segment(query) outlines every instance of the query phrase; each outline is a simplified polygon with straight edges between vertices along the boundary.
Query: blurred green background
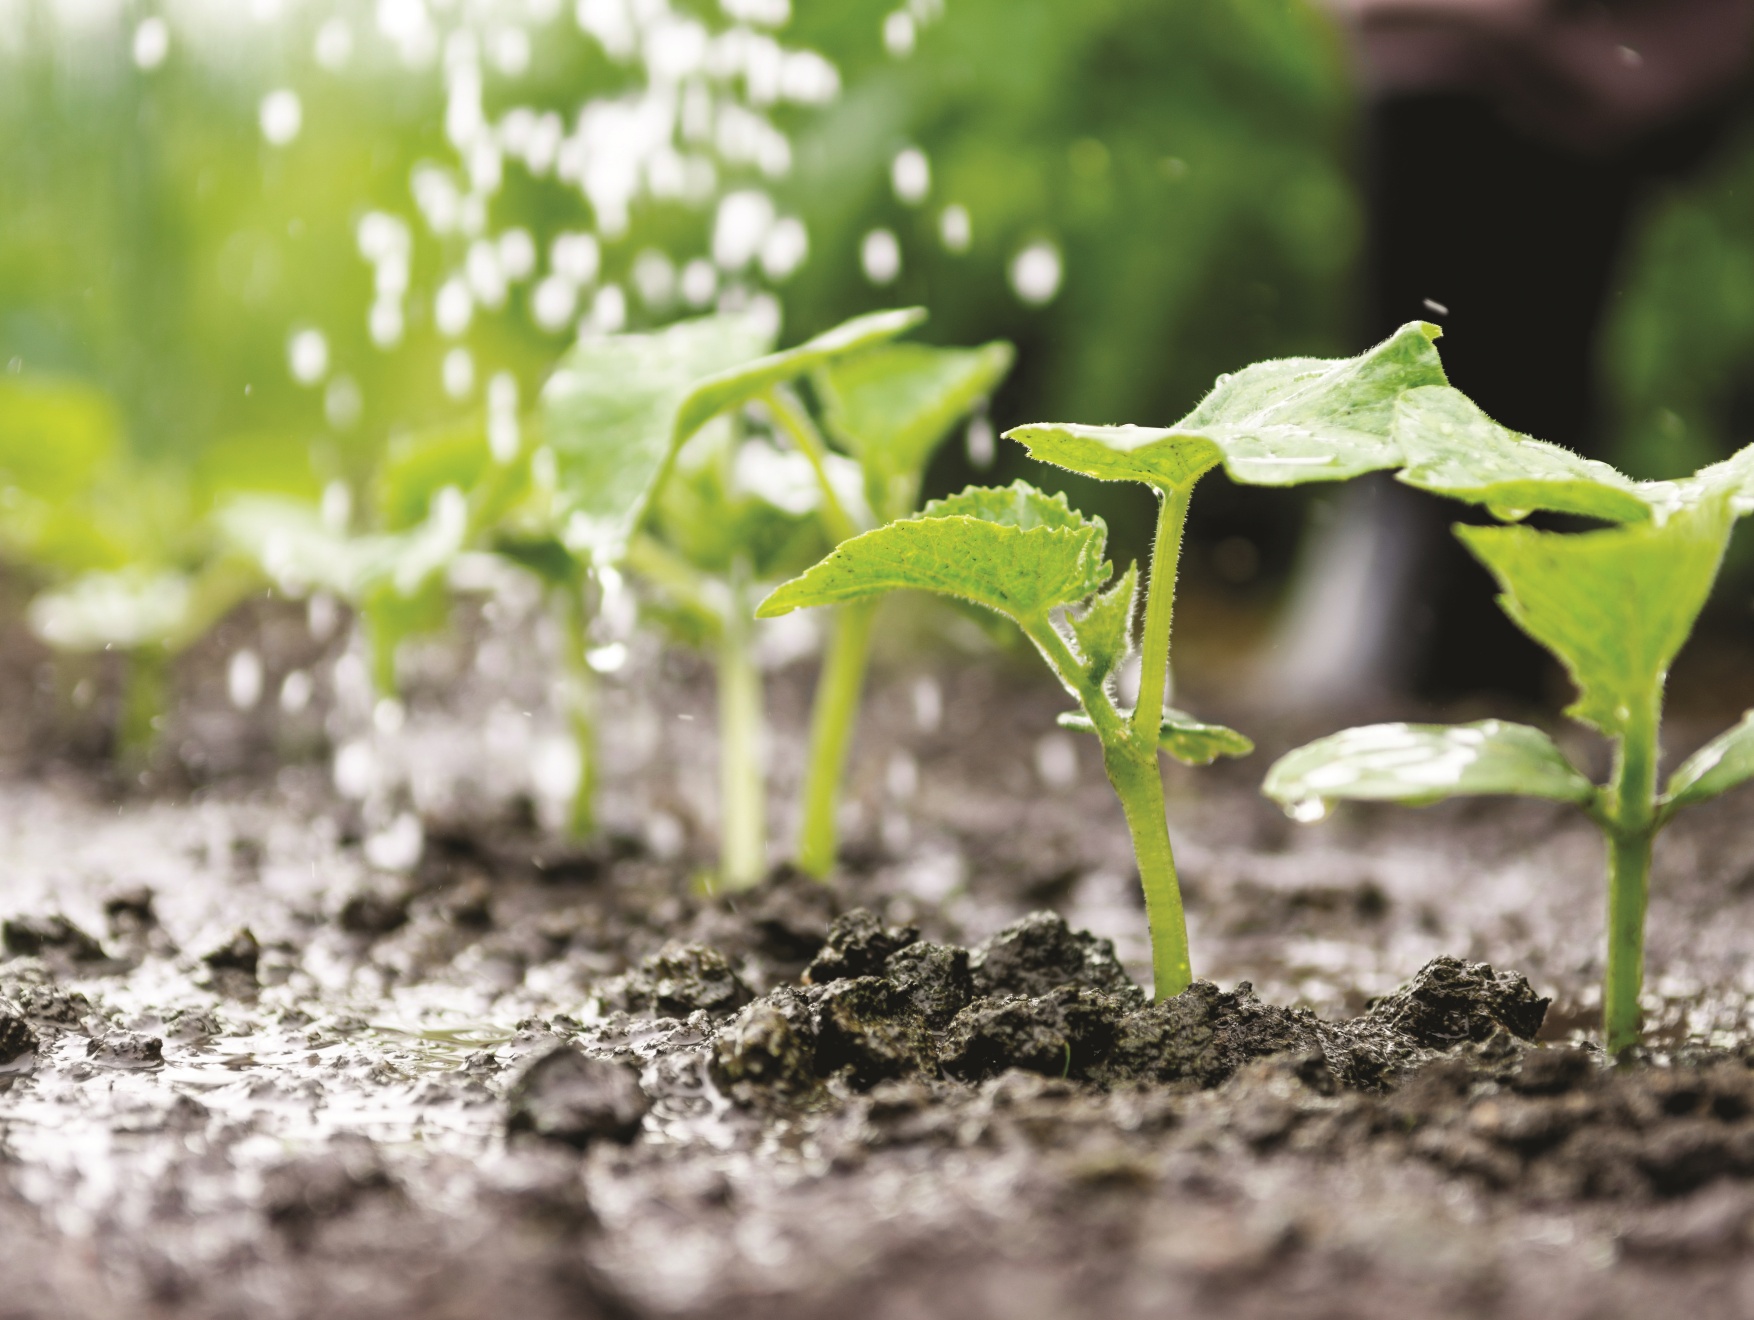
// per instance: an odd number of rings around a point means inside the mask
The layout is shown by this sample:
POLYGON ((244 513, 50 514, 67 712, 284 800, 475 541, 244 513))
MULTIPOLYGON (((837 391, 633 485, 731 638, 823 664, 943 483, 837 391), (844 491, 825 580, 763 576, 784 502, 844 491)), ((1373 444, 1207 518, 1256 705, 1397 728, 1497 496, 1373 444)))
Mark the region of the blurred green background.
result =
MULTIPOLYGON (((994 428, 1039 418, 1166 423, 1187 409, 1218 373, 1266 356, 1356 349, 1362 215, 1353 102, 1341 45, 1315 6, 1295 0, 1098 0, 1025 6, 1003 0, 586 0, 168 1, 0 0, 0 539, 13 562, 43 577, 138 562, 187 566, 206 552, 199 514, 230 491, 351 492, 356 522, 372 523, 372 473, 402 435, 483 416, 489 379, 508 372, 527 403, 585 315, 603 328, 661 322, 696 306, 777 296, 788 343, 868 308, 920 301, 932 310, 925 337, 950 344, 1013 339, 1020 363, 991 411, 994 428), (597 123, 608 135, 644 132, 658 86, 695 154, 645 158, 625 226, 538 160, 590 105, 626 114, 597 123), (474 157, 455 119, 458 69, 479 71, 480 107, 503 149, 497 163, 474 157), (726 195, 758 198, 759 257, 723 251, 726 195), (453 274, 466 285, 464 328, 441 290, 453 274), (711 128, 689 124, 696 87, 712 108, 711 128), (486 211, 459 221, 474 172, 486 211), (486 241, 499 275, 471 264, 486 241), (573 275, 541 295, 557 265, 573 275)), ((1698 177, 1660 197, 1640 222, 1603 345, 1620 460, 1641 475, 1667 475, 1724 452, 1754 431, 1754 135, 1740 134, 1698 177)), ((1131 493, 1083 487, 1073 499, 1117 522, 1126 555, 1140 511, 1131 493)), ((1269 586, 1297 539, 1293 504, 1258 529, 1269 586)), ((974 476, 985 458, 979 437, 933 470, 937 491, 974 476)), ((1227 497, 1213 496, 1202 516, 1210 538, 1226 530, 1227 497)), ((1001 446, 993 476, 1028 467, 1001 446)))

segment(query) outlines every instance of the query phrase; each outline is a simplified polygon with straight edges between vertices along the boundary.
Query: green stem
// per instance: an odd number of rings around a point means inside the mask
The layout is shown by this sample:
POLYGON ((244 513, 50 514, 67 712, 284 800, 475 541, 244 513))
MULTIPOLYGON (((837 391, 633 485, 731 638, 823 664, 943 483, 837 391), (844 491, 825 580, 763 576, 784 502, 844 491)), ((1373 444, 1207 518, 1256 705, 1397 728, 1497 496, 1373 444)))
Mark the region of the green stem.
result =
POLYGON ((764 399, 776 421, 810 462, 822 497, 821 521, 828 540, 835 545, 856 535, 859 529, 843 505, 829 478, 826 466, 827 446, 811 419, 793 395, 782 387, 776 387, 765 394, 764 399))
POLYGON ((1168 678, 1175 585, 1181 544, 1192 487, 1190 483, 1160 493, 1160 510, 1147 589, 1146 612, 1141 648, 1140 688, 1132 720, 1132 738, 1142 748, 1152 748, 1154 764, 1168 678))
POLYGON ((1143 746, 1116 711, 1104 687, 1090 680, 1088 668, 1079 662, 1047 619, 1024 621, 1023 628, 1091 718, 1103 750, 1105 770, 1124 810, 1140 873, 1152 946, 1154 998, 1161 1000, 1179 994, 1191 984, 1192 976, 1185 918, 1168 827, 1156 738, 1143 746))
POLYGON ((720 640, 718 669, 721 776, 721 882, 727 890, 747 889, 760 881, 766 869, 765 784, 762 764, 763 718, 761 682, 752 651, 754 618, 748 597, 748 565, 739 560, 731 572, 731 599, 720 640))
POLYGON ((796 860, 801 871, 819 878, 826 876, 833 867, 838 847, 837 819, 843 773, 860 706, 876 604, 872 601, 844 605, 835 610, 833 628, 814 697, 804 807, 796 860))
POLYGON ((160 739, 160 728, 155 722, 164 714, 167 704, 169 656, 163 647, 148 644, 129 652, 122 662, 121 690, 115 730, 115 739, 118 759, 132 771, 146 768, 160 739))
POLYGON ((1172 847, 1168 831, 1162 779, 1154 747, 1148 760, 1139 757, 1133 747, 1104 746, 1104 766, 1121 802, 1133 844, 1146 903, 1153 962, 1153 995, 1156 1000, 1168 999, 1188 988, 1192 978, 1186 923, 1172 847))
POLYGON ((560 593, 560 611, 562 615, 566 714, 579 759, 579 777, 569 810, 568 829, 574 838, 589 839, 598 830, 595 810, 599 779, 599 751, 597 735, 597 680, 586 659, 589 615, 581 590, 567 587, 560 593))
POLYGON ((1603 999, 1603 1025, 1607 1051, 1617 1056, 1640 1041, 1642 1021, 1640 1003, 1644 966, 1644 932, 1652 847, 1658 823, 1655 805, 1660 699, 1659 691, 1645 709, 1636 712, 1616 745, 1612 793, 1612 814, 1608 838, 1608 946, 1603 999))

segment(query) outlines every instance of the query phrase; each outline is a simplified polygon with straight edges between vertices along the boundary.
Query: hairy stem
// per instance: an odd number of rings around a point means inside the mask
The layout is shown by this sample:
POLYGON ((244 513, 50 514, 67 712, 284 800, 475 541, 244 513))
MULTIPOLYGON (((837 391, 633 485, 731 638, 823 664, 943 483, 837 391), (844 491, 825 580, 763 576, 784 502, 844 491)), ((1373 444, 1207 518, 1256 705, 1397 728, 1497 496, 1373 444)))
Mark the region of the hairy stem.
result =
POLYGON ((876 604, 875 600, 840 606, 835 612, 832 632, 815 693, 806 779, 804 808, 796 859, 798 867, 808 874, 824 878, 833 867, 838 847, 837 817, 843 773, 860 706, 876 604))
POLYGON ((761 682, 752 651, 754 621, 749 599, 748 566, 740 560, 731 573, 731 598, 720 640, 718 666, 721 802, 721 881, 726 890, 750 888, 760 880, 766 867, 765 784, 762 760, 764 727, 761 682))
POLYGON ((1645 709, 1637 711, 1616 745, 1612 793, 1613 814, 1608 835, 1608 878, 1607 957, 1603 1001, 1603 1025, 1607 1051, 1617 1055, 1638 1043, 1642 1029, 1640 1001, 1644 967, 1644 932, 1652 847, 1657 825, 1655 806, 1660 697, 1658 692, 1645 709))
POLYGON ((589 613, 582 589, 575 587, 559 591, 559 608, 562 616, 566 715, 579 760, 579 773, 568 815, 568 831, 577 839, 593 837, 597 828, 595 809, 599 777, 597 726, 597 679, 587 661, 589 613))
POLYGON ((1103 750, 1105 770, 1124 810, 1146 901, 1153 960, 1153 995, 1160 1000, 1177 995, 1191 984, 1191 966, 1184 911, 1168 828, 1156 737, 1143 746, 1120 717, 1102 684, 1091 681, 1087 667, 1080 663, 1047 619, 1024 622, 1025 631, 1091 718, 1103 750))
POLYGON ((1191 984, 1192 974, 1185 918, 1166 816, 1162 779, 1154 748, 1149 759, 1139 757, 1133 748, 1104 744, 1104 765, 1125 813, 1144 892, 1152 951, 1154 999, 1162 1000, 1181 993, 1191 984))
POLYGON ((1152 749, 1154 764, 1168 678, 1175 584, 1184 527, 1192 488, 1190 483, 1160 494, 1160 508, 1147 588, 1146 611, 1141 647, 1141 669, 1139 695, 1132 719, 1133 740, 1141 747, 1152 749))

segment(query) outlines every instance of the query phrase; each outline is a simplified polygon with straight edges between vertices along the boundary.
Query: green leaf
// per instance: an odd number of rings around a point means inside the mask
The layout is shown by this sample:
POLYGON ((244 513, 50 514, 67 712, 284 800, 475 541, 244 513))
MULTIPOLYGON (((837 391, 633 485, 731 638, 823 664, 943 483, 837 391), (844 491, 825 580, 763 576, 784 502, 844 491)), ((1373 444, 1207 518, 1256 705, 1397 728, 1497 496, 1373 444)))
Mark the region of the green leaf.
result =
POLYGON ((1581 457, 1564 448, 1525 437, 1494 422, 1462 393, 1448 386, 1429 386, 1406 391, 1397 402, 1395 430, 1406 464, 1397 479, 1418 488, 1487 506, 1507 520, 1516 520, 1537 509, 1582 515, 1624 524, 1651 518, 1652 505, 1638 493, 1638 485, 1607 464, 1581 457))
MULTIPOLYGON (((701 431, 684 448, 675 469, 658 496, 653 525, 662 538, 700 572, 725 576, 739 560, 760 580, 769 581, 801 572, 828 551, 817 513, 822 493, 807 457, 795 451, 782 451, 758 438, 738 444, 730 426, 713 425, 701 431)), ((851 468, 850 460, 833 455, 839 464, 851 468)))
POLYGON ((1588 805, 1598 790, 1568 762, 1546 733, 1527 726, 1491 719, 1457 726, 1392 723, 1353 728, 1315 741, 1284 756, 1268 771, 1262 790, 1299 820, 1318 820, 1336 799, 1369 800, 1424 804, 1459 795, 1520 795, 1588 805))
POLYGON ((1254 365, 1226 378, 1175 428, 1178 432, 1203 435, 1223 447, 1227 474, 1241 484, 1274 486, 1344 479, 1399 464, 1402 452, 1394 437, 1397 399, 1408 389, 1447 384, 1434 342, 1442 331, 1429 323, 1410 322, 1382 343, 1358 357, 1338 360, 1293 359, 1254 365))
POLYGON ((714 416, 842 356, 874 347, 907 332, 926 319, 926 310, 918 307, 882 311, 855 317, 795 347, 725 369, 700 384, 685 403, 677 426, 683 438, 714 416))
POLYGON ((60 587, 39 594, 30 604, 27 617, 34 633, 51 646, 69 651, 130 650, 154 646, 174 651, 193 643, 249 592, 254 582, 234 565, 215 563, 195 574, 136 565, 113 572, 86 572, 60 587))
POLYGON ((276 496, 237 496, 225 502, 213 513, 213 522, 222 542, 254 564, 285 594, 296 598, 314 589, 326 590, 348 600, 356 599, 362 583, 375 566, 387 564, 392 552, 389 537, 350 538, 327 525, 317 509, 303 502, 276 496))
POLYGON ((1340 360, 1290 359, 1260 363, 1221 378, 1204 400, 1175 426, 1167 428, 1043 424, 1016 428, 1006 434, 1026 445, 1033 457, 1101 480, 1134 480, 1166 490, 1189 485, 1221 461, 1231 478, 1243 484, 1278 486, 1343 479, 1398 465, 1402 454, 1394 435, 1397 398, 1408 389, 1447 383, 1433 342, 1441 331, 1431 325, 1414 321, 1364 355, 1340 360))
POLYGON ((812 377, 829 429, 842 446, 857 458, 867 474, 867 494, 880 513, 893 518, 912 513, 920 476, 938 445, 958 421, 993 392, 1013 364, 1014 352, 1009 343, 997 342, 977 348, 942 348, 912 343, 883 345, 825 363, 812 377))
POLYGON ((1579 534, 1543 532, 1524 527, 1456 527, 1456 533, 1501 584, 1500 604, 1517 625, 1562 660, 1580 694, 1567 713, 1611 737, 1622 733, 1635 712, 1648 709, 1707 598, 1726 546, 1732 520, 1727 501, 1719 497, 1671 512, 1665 520, 1579 534))
POLYGON ((903 309, 857 317, 788 351, 765 354, 772 338, 754 317, 721 315, 682 322, 655 333, 619 335, 584 340, 567 355, 543 391, 545 432, 555 456, 567 517, 565 538, 570 546, 609 559, 620 558, 684 441, 713 417, 835 357, 874 345, 905 332, 925 317, 922 309, 903 309))
POLYGON ((39 594, 31 603, 28 614, 31 628, 41 640, 60 650, 79 651, 100 650, 111 645, 124 649, 162 642, 182 631, 192 609, 193 589, 188 575, 176 571, 124 570, 112 573, 94 572, 77 577, 63 587, 39 594))
POLYGON ((13 487, 49 500, 65 499, 86 486, 115 459, 120 446, 121 422, 113 403, 104 392, 81 382, 23 375, 0 378, 0 488, 13 487))
POLYGON ((1678 491, 1681 499, 1686 500, 1721 495, 1729 497, 1733 512, 1739 517, 1754 512, 1754 444, 1745 447, 1729 458, 1701 469, 1693 477, 1677 482, 1647 483, 1647 488, 1664 488, 1678 491))
POLYGON ((759 617, 773 617, 798 608, 870 598, 898 588, 924 589, 971 601, 1020 621, 1043 619, 1052 608, 1084 599, 1107 582, 1113 568, 1102 558, 1107 529, 1100 519, 1086 519, 1068 507, 1064 495, 1051 498, 1020 481, 1005 489, 971 488, 948 499, 932 502, 921 516, 893 522, 850 539, 801 576, 775 590, 756 610, 759 617))
POLYGON ((1100 480, 1141 482, 1165 490, 1188 485, 1219 464, 1225 454, 1221 446, 1209 438, 1172 429, 1131 426, 1094 426, 1078 424, 1030 424, 1007 431, 1006 436, 1023 444, 1032 458, 1100 480))
POLYGON ((1071 508, 1064 493, 1049 496, 1020 479, 1005 487, 967 487, 962 492, 928 502, 921 515, 927 517, 967 516, 1028 530, 1040 527, 1077 529, 1093 525, 1106 531, 1101 519, 1086 520, 1080 512, 1071 508))
POLYGON ((439 490, 452 486, 468 492, 494 464, 484 426, 480 423, 451 426, 394 438, 375 476, 376 501, 383 527, 393 532, 413 527, 425 519, 439 490))
POLYGON ((1661 799, 1666 812, 1708 800, 1754 777, 1754 710, 1750 710, 1737 724, 1703 746, 1684 762, 1672 775, 1661 799))
POLYGON ((525 535, 513 529, 495 533, 490 548, 494 553, 530 572, 551 586, 576 589, 583 575, 584 566, 557 538, 538 535, 525 535))
POLYGON ((1139 577, 1136 561, 1117 582, 1097 596, 1082 614, 1070 617, 1068 621, 1079 648, 1090 667, 1090 680, 1102 683, 1125 661, 1133 646, 1133 620, 1139 577))
MULTIPOLYGON (((1190 765, 1208 765, 1219 757, 1242 757, 1253 753, 1254 743, 1244 735, 1225 726, 1205 722, 1178 710, 1165 708, 1159 732, 1159 748, 1178 761, 1190 765)), ((1095 733, 1094 722, 1082 711, 1061 713, 1056 720, 1060 726, 1077 731, 1095 733)))
POLYGON ((555 457, 567 543, 574 549, 619 559, 683 439, 712 415, 695 402, 697 387, 718 373, 759 357, 770 345, 770 334, 751 317, 713 316, 678 323, 656 333, 609 336, 583 340, 568 353, 542 392, 546 440, 555 457))
POLYGON ((1246 756, 1254 751, 1254 742, 1241 733, 1225 726, 1203 722, 1183 712, 1171 708, 1164 711, 1159 734, 1159 746, 1176 760, 1188 765, 1207 765, 1220 756, 1235 758, 1246 756))

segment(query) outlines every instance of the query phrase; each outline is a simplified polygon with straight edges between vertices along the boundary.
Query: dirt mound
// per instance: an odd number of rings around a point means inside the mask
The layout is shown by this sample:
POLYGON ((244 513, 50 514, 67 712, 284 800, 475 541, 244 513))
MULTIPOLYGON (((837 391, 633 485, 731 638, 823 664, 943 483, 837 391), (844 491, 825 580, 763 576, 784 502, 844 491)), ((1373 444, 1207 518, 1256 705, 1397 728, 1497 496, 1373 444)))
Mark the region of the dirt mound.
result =
POLYGON ((867 910, 855 909, 835 921, 799 987, 783 987, 742 1007, 713 1042, 712 1076, 723 1090, 742 1103, 756 1103, 765 1091, 792 1102, 833 1081, 861 1090, 894 1078, 940 1074, 975 1083, 1013 1069, 1113 1086, 1145 1082, 1187 1088, 1218 1087, 1251 1061, 1286 1054, 1299 1055, 1312 1075, 1327 1073, 1339 1086, 1376 1091, 1445 1050, 1503 1033, 1527 1041, 1538 1031, 1547 1005, 1521 976, 1450 958, 1434 959, 1407 985, 1350 1022, 1326 1023, 1306 1010, 1263 1004, 1246 982, 1227 993, 1204 981, 1166 1002, 1149 1003, 1121 966, 1109 941, 1071 930, 1055 913, 1031 913, 972 949, 923 941, 914 927, 886 926, 867 910))

